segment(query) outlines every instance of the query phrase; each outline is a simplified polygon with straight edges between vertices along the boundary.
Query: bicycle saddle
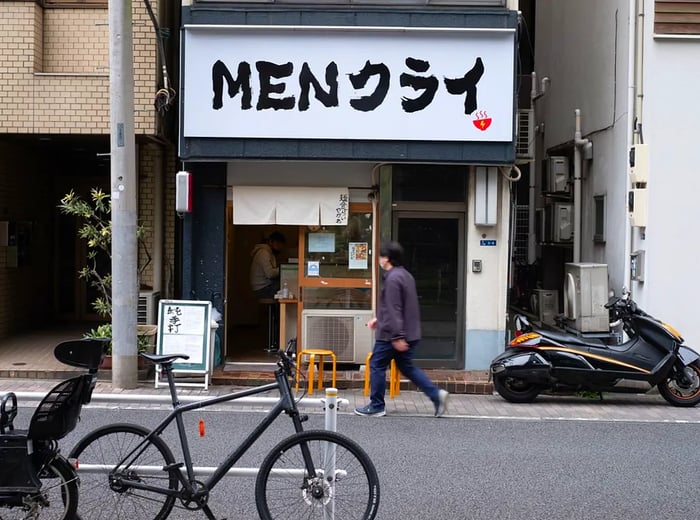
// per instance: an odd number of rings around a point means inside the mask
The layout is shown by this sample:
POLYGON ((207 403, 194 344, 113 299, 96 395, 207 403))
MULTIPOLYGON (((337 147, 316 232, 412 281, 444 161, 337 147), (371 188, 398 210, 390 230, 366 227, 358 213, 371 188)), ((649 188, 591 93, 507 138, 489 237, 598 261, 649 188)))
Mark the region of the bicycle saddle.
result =
POLYGON ((155 364, 162 364, 171 363, 177 359, 181 359, 188 360, 190 356, 183 354, 164 354, 160 355, 156 354, 141 354, 142 357, 146 359, 155 364))

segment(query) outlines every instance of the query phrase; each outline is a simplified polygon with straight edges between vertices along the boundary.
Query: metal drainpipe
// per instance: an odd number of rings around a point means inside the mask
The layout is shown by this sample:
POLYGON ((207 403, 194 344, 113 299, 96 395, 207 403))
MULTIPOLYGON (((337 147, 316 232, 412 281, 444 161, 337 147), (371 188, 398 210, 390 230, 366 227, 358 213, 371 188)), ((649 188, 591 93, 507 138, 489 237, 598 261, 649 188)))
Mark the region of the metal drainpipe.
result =
MULTIPOLYGON (((643 56, 644 34, 644 0, 629 0, 629 54, 628 71, 629 79, 628 98, 629 127, 628 141, 629 149, 638 141, 639 133, 638 126, 642 123, 643 83, 643 56)), ((628 222, 626 232, 623 265, 627 265, 630 260, 630 256, 634 246, 635 230, 628 222)), ((634 297, 630 270, 626 268, 624 272, 625 285, 634 297)), ((628 172, 625 168, 626 187, 629 187, 628 172)))
MULTIPOLYGON (((528 203, 528 264, 533 264, 536 259, 535 222, 536 207, 535 206, 536 200, 535 195, 536 185, 535 176, 536 161, 535 156, 536 142, 535 137, 536 131, 530 137, 533 141, 532 159, 529 162, 529 180, 528 203)), ((536 122, 535 102, 537 98, 537 74, 533 71, 531 74, 530 107, 532 111, 533 129, 536 122)))
POLYGON ((574 160, 574 241, 573 262, 576 263, 580 262, 581 252, 581 216, 582 212, 581 203, 581 185, 582 167, 581 148, 590 142, 588 139, 582 139, 581 134, 581 110, 576 108, 575 113, 574 160))

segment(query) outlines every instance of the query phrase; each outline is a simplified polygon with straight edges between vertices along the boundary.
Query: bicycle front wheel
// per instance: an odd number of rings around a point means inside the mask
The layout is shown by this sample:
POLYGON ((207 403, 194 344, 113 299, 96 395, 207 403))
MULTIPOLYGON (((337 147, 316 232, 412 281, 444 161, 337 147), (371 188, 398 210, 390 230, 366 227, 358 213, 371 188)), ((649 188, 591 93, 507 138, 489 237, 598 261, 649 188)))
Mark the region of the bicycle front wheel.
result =
POLYGON ((332 519, 337 520, 371 520, 375 518, 379 504, 379 482, 375 467, 366 452, 352 440, 335 432, 318 430, 297 433, 279 443, 264 460, 257 476, 255 494, 258 512, 262 520, 332 519))
POLYGON ((179 482, 173 469, 164 469, 169 465, 174 464, 175 460, 170 449, 160 437, 155 436, 144 442, 150 431, 142 426, 131 424, 113 424, 95 430, 82 439, 71 451, 70 458, 77 458, 80 481, 80 499, 78 507, 78 518, 85 520, 129 520, 166 519, 173 508, 175 497, 164 494, 168 490, 177 490, 179 482), (134 488, 132 484, 158 488, 161 492, 134 488), (116 465, 126 457, 126 461, 117 469, 116 465))

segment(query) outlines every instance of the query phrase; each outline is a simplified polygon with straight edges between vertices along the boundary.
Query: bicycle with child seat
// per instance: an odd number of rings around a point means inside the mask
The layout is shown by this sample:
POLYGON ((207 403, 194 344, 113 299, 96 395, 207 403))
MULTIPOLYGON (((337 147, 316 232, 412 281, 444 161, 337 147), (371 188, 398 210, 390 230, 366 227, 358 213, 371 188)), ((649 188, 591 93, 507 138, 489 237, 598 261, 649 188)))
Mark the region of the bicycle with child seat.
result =
POLYGON ((88 369, 88 373, 69 378, 56 385, 42 400, 32 415, 28 429, 16 429, 14 424, 18 411, 16 394, 12 391, 0 396, 0 520, 35 520, 39 519, 74 520, 79 496, 79 480, 73 464, 60 453, 58 441, 72 431, 78 422, 82 406, 90 401, 96 382, 96 375, 109 341, 102 339, 84 339, 63 342, 56 346, 53 353, 58 360, 72 366, 88 369))
POLYGON ((207 502, 212 490, 280 414, 284 413, 291 418, 296 433, 278 443, 264 459, 257 473, 255 488, 256 507, 261 520, 272 520, 310 518, 349 520, 370 520, 375 518, 379 504, 380 487, 376 469, 366 452, 354 441, 336 432, 321 430, 303 430, 303 423, 309 417, 300 414, 289 382, 294 368, 291 349, 279 351, 274 383, 185 404, 179 402, 173 374, 173 361, 189 358, 184 355, 141 355, 159 366, 166 376, 174 409, 153 430, 134 424, 112 424, 96 429, 79 441, 69 455, 77 461, 78 468, 91 467, 91 473, 80 473, 81 483, 78 517, 83 520, 114 519, 167 519, 178 500, 183 509, 203 512, 208 519, 217 520, 207 502), (197 480, 182 416, 186 412, 278 389, 279 400, 258 425, 213 471, 204 481, 197 480), (161 434, 174 421, 176 425, 183 461, 177 461, 161 434))

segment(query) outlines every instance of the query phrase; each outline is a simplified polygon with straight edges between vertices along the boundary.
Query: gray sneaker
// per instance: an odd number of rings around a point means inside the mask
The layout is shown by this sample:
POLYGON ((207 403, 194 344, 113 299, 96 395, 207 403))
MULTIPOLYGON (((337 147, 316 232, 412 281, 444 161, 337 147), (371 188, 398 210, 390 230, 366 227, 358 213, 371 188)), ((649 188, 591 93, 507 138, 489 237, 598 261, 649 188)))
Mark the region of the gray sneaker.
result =
POLYGON ((368 404, 367 406, 355 408, 355 414, 363 416, 378 417, 382 417, 386 415, 386 411, 382 408, 375 408, 368 404))
POLYGON ((440 388, 438 397, 438 401, 435 405, 435 417, 440 417, 446 413, 447 409, 447 401, 450 394, 446 391, 440 388))

